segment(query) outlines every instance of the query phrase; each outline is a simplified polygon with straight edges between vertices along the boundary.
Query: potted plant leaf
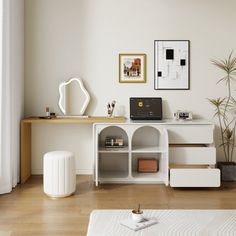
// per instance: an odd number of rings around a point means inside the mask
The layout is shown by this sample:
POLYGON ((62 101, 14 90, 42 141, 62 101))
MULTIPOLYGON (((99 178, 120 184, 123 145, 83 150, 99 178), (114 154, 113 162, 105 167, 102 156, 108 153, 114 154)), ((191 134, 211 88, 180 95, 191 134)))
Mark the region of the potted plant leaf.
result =
POLYGON ((227 96, 222 98, 213 99, 209 99, 210 103, 215 107, 215 113, 214 115, 218 120, 220 128, 220 137, 221 141, 220 146, 223 149, 224 161, 216 163, 218 167, 221 171, 221 177, 222 181, 236 181, 236 164, 234 161, 235 136, 236 124, 236 101, 232 94, 232 86, 235 80, 236 70, 236 57, 233 57, 233 52, 231 52, 228 58, 224 60, 212 60, 213 65, 214 65, 218 68, 223 71, 224 77, 220 79, 217 83, 225 83, 227 90, 227 96))

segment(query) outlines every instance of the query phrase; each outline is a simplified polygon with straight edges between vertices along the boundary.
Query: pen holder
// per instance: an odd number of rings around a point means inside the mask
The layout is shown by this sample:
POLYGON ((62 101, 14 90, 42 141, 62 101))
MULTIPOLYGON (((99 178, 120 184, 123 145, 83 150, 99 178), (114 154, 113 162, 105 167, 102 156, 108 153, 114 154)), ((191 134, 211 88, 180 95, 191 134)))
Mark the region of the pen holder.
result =
POLYGON ((113 117, 113 113, 115 108, 116 101, 112 101, 111 105, 110 103, 108 103, 107 108, 108 117, 113 117))

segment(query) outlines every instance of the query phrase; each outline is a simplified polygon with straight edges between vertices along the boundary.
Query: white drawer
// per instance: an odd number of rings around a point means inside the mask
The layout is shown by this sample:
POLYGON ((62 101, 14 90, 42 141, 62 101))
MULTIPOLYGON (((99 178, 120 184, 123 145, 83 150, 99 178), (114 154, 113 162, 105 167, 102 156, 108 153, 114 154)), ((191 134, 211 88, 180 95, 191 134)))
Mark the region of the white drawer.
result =
POLYGON ((216 151, 215 147, 170 147, 169 150, 169 162, 175 164, 186 164, 201 165, 205 164, 209 165, 213 165, 216 164, 216 151))
POLYGON ((168 127, 169 143, 172 144, 181 144, 185 143, 200 144, 208 144, 213 143, 213 132, 214 126, 210 124, 202 125, 195 125, 179 124, 177 125, 169 125, 168 127))
POLYGON ((170 172, 170 186, 173 187, 219 187, 220 185, 220 170, 218 169, 213 169, 208 168, 204 169, 171 169, 170 172))

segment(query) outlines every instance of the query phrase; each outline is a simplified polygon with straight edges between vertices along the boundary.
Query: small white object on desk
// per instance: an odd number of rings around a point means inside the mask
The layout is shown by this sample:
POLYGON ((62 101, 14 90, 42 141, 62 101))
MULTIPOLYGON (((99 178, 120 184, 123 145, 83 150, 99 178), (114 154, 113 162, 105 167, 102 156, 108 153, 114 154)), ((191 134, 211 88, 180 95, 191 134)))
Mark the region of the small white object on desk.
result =
POLYGON ((174 114, 175 119, 178 120, 183 120, 181 121, 185 120, 184 121, 188 120, 192 120, 193 118, 192 112, 188 111, 185 111, 177 110, 174 114))
POLYGON ((113 113, 115 108, 116 101, 114 101, 116 100, 112 101, 111 105, 109 102, 107 106, 108 112, 108 117, 113 117, 113 113))

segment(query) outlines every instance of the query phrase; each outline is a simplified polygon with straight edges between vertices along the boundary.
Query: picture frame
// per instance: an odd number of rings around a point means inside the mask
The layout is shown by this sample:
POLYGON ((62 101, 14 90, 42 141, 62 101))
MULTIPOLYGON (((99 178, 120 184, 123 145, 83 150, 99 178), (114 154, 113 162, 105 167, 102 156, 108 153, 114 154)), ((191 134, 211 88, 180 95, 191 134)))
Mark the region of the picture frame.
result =
POLYGON ((146 54, 119 54, 119 82, 122 83, 146 83, 146 54))
POLYGON ((154 40, 154 90, 190 90, 190 40, 154 40))

